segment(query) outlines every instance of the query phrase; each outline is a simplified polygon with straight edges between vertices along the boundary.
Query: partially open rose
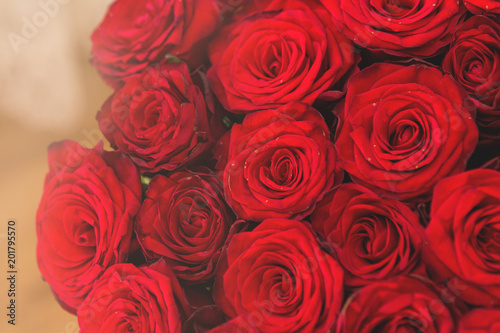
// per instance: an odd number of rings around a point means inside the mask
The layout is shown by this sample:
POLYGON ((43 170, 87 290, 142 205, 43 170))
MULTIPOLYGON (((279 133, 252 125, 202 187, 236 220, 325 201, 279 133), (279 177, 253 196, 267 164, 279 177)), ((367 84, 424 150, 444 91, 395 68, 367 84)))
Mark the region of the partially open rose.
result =
POLYGON ((353 180, 367 187, 379 195, 410 202, 428 201, 434 186, 441 178, 464 171, 468 159, 476 147, 478 136, 478 130, 474 120, 474 114, 465 106, 468 96, 450 75, 444 74, 438 69, 421 64, 407 66, 399 64, 377 63, 354 75, 347 84, 347 94, 343 103, 337 105, 336 112, 340 120, 336 143, 337 150, 339 154, 339 165, 348 172, 353 180))
POLYGON ((139 174, 132 162, 124 153, 102 151, 102 145, 92 149, 85 149, 75 142, 63 141, 49 146, 49 172, 46 177, 43 196, 39 205, 36 218, 37 234, 37 258, 40 271, 65 309, 74 313, 91 290, 94 282, 107 268, 117 263, 125 262, 129 253, 133 229, 133 220, 140 207, 141 195, 141 184, 139 174))

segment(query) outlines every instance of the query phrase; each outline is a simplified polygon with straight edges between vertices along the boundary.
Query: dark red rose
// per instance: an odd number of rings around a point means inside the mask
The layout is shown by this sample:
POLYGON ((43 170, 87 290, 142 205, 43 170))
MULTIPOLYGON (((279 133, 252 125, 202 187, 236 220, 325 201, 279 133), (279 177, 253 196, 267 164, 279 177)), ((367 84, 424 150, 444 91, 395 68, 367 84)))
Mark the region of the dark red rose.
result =
POLYGON ((452 74, 459 84, 463 86, 470 95, 478 110, 477 119, 482 141, 489 141, 493 140, 500 144, 500 28, 499 21, 483 16, 474 16, 468 20, 457 29, 454 40, 443 61, 443 69, 452 74))
POLYGON ((461 298, 470 304, 486 306, 500 305, 500 172, 486 169, 476 169, 442 180, 436 185, 431 205, 431 219, 426 231, 428 242, 424 249, 424 258, 431 274, 436 280, 455 284, 461 298))
POLYGON ((343 0, 320 0, 330 12, 333 18, 333 22, 340 31, 359 45, 375 51, 382 51, 395 56, 412 57, 431 57, 437 54, 452 41, 452 32, 465 12, 465 8, 460 0, 423 0, 401 1, 384 0, 378 1, 343 0))
POLYGON ((157 0, 138 1, 134 0, 115 0, 103 20, 92 35, 92 62, 97 68, 105 81, 115 88, 119 86, 124 77, 141 72, 150 64, 162 61, 168 53, 189 62, 195 67, 202 59, 201 55, 205 52, 203 41, 213 33, 223 18, 219 9, 219 0, 181 0, 177 1, 157 0))
POLYGON ((200 160, 209 152, 223 131, 222 124, 215 113, 213 105, 206 101, 202 92, 192 81, 187 66, 182 63, 149 67, 140 74, 127 78, 124 86, 108 99, 97 116, 100 128, 106 138, 110 141, 112 145, 130 156, 141 172, 154 173, 164 170, 172 171, 200 160))
POLYGON ((305 223, 292 220, 278 219, 267 219, 252 231, 237 234, 232 238, 220 263, 214 289, 214 299, 229 318, 236 318, 231 324, 241 326, 241 331, 255 331, 253 327, 263 332, 328 332, 334 324, 343 300, 343 270, 337 262, 322 250, 311 230, 305 223))
POLYGON ((480 309, 476 309, 469 312, 461 319, 458 325, 457 333, 493 333, 500 332, 500 309, 486 309, 482 308, 480 309))
POLYGON ((78 320, 81 333, 114 332, 118 333, 137 332, 147 333, 151 332, 180 333, 182 322, 190 311, 184 301, 184 297, 181 287, 165 262, 159 261, 151 265, 138 268, 131 264, 118 264, 109 268, 95 284, 89 295, 85 300, 78 312, 78 320))
POLYGON ((378 280, 382 280, 399 275, 406 275, 418 269, 423 273, 423 268, 420 262, 420 256, 423 245, 424 235, 424 229, 419 223, 419 217, 404 204, 396 200, 381 198, 369 190, 357 184, 349 183, 338 187, 326 195, 318 204, 311 217, 312 226, 331 248, 334 256, 344 268, 346 272, 345 285, 352 287, 359 287, 378 280))
POLYGON ((465 309, 464 305, 457 300, 451 291, 439 287, 430 281, 417 276, 400 276, 390 280, 378 282, 365 287, 353 295, 346 302, 338 323, 338 333, 401 332, 455 333, 455 323, 465 309))
POLYGON ((196 171, 184 171, 175 173, 167 177, 160 175, 155 176, 151 181, 143 204, 136 220, 136 232, 147 257, 154 258, 164 257, 166 262, 180 279, 196 283, 201 283, 213 277, 215 269, 222 247, 228 237, 231 225, 234 221, 234 215, 223 199, 222 183, 207 169, 201 169, 196 171))
POLYGON ((344 102, 338 105, 335 111, 340 118, 336 144, 340 160, 339 165, 348 172, 354 181, 362 184, 381 196, 412 202, 426 201, 430 197, 433 187, 440 179, 463 171, 469 158, 476 146, 478 133, 473 114, 464 105, 468 98, 464 90, 451 77, 435 68, 420 64, 406 66, 397 64, 379 63, 366 68, 351 78, 347 85, 347 94, 344 102))
POLYGON ((44 192, 39 205, 36 218, 37 236, 37 257, 39 269, 63 307, 74 314, 91 289, 94 281, 110 266, 127 260, 133 231, 133 219, 140 207, 141 195, 141 184, 138 171, 128 157, 122 153, 102 151, 102 144, 93 149, 86 149, 71 140, 51 144, 49 151, 49 171, 45 179, 44 192))
POLYGON ((336 155, 327 125, 318 111, 302 103, 291 103, 274 110, 260 111, 247 115, 241 124, 235 124, 231 130, 228 152, 228 162, 225 168, 223 179, 225 198, 239 218, 246 220, 261 221, 267 218, 288 218, 300 220, 312 212, 316 204, 332 186, 342 181, 342 173, 336 164, 336 155))
POLYGON ((304 2, 297 0, 274 0, 262 12, 258 12, 235 25, 231 25, 222 31, 212 43, 209 53, 213 65, 208 73, 212 88, 224 107, 232 112, 241 113, 276 108, 287 103, 297 101, 312 104, 324 91, 329 91, 329 95, 338 98, 342 96, 343 81, 353 70, 358 60, 355 55, 353 43, 345 37, 331 25, 331 16, 317 0, 304 2))
POLYGON ((475 14, 485 14, 489 13, 496 14, 500 14, 500 1, 496 0, 466 0, 464 1, 465 5, 469 11, 475 14))

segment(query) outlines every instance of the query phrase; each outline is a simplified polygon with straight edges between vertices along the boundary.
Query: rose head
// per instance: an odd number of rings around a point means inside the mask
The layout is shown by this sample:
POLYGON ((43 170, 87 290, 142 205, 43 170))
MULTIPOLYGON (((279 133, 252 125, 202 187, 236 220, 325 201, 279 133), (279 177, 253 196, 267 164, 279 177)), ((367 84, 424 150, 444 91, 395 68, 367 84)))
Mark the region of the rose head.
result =
POLYGON ((228 317, 233 319, 231 326, 238 325, 243 332, 255 332, 255 328, 262 332, 329 332, 339 312, 343 299, 343 270, 337 262, 322 250, 312 232, 305 223, 292 220, 278 219, 267 219, 252 231, 236 234, 229 244, 219 266, 214 289, 214 299, 228 317))
POLYGON ((350 297, 346 302, 338 323, 337 333, 348 333, 355 332, 359 333, 380 332, 405 332, 454 333, 456 328, 455 322, 466 308, 463 304, 455 300, 453 295, 449 290, 441 288, 430 281, 417 276, 400 276, 392 279, 371 284, 363 288, 350 297))
POLYGON ((396 200, 381 198, 369 190, 357 184, 349 183, 340 186, 327 194, 318 204, 311 217, 312 227, 324 239, 334 252, 334 256, 346 270, 345 284, 350 287, 357 287, 399 275, 405 275, 410 273, 420 266, 420 256, 423 245, 424 235, 424 228, 420 226, 418 216, 402 203, 396 200))
POLYGON ((431 206, 431 220, 426 229, 428 244, 424 249, 424 258, 431 274, 438 281, 444 281, 457 284, 460 298, 473 305, 491 306, 500 304, 500 172, 486 169, 477 169, 441 180, 436 186, 431 206))
POLYGON ((288 218, 300 220, 311 213, 316 204, 332 186, 342 181, 342 173, 336 164, 335 150, 326 124, 319 111, 300 103, 291 103, 274 110, 260 111, 247 115, 241 125, 235 124, 231 130, 228 151, 228 162, 224 170, 223 181, 226 200, 239 218, 258 222, 268 218, 288 218))
POLYGON ((172 171, 200 160, 212 147, 222 132, 222 125, 210 105, 207 104, 201 91, 192 81, 187 66, 182 63, 149 67, 140 74, 127 78, 124 86, 108 99, 97 116, 100 128, 104 135, 115 147, 129 155, 141 172, 154 173, 164 170, 172 171))
POLYGON ((443 69, 452 74, 459 84, 463 86, 470 95, 478 111, 476 120, 478 124, 482 141, 494 140, 500 145, 500 26, 499 21, 483 16, 473 16, 459 27, 455 33, 455 38, 443 61, 443 69))
POLYGON ((453 0, 383 0, 377 1, 355 0, 320 0, 330 12, 333 18, 333 22, 340 31, 360 46, 376 51, 382 51, 395 56, 426 58, 438 54, 445 46, 451 42, 452 32, 466 10, 461 1, 453 0))
POLYGON ((150 183, 147 192, 146 197, 136 220, 136 232, 147 257, 154 258, 163 258, 179 278, 192 283, 201 283, 213 277, 221 250, 228 237, 231 225, 234 221, 234 217, 230 209, 223 200, 222 183, 207 169, 200 169, 196 171, 183 171, 175 173, 167 177, 160 175, 155 176, 150 183))
POLYGON ((242 113, 275 108, 288 103, 296 101, 312 104, 323 92, 331 90, 329 94, 338 98, 342 96, 343 84, 342 80, 351 73, 359 60, 355 56, 353 43, 345 37, 331 25, 331 17, 324 7, 316 1, 272 1, 264 10, 224 29, 212 43, 209 53, 213 65, 208 73, 212 88, 224 107, 231 112, 242 113))
POLYGON ((36 221, 38 242, 37 247, 37 257, 39 269, 63 307, 69 311, 74 313, 91 289, 94 281, 111 265, 126 261, 133 232, 133 218, 140 208, 141 194, 141 186, 139 174, 130 159, 120 152, 104 152, 101 147, 86 149, 74 142, 66 141, 52 144, 49 149, 49 172, 46 177, 43 195, 37 211, 36 221))
POLYGON ((336 143, 341 168, 348 172, 353 180, 367 187, 381 196, 411 202, 428 201, 435 184, 442 178, 463 171, 469 158, 477 144, 478 133, 473 114, 464 107, 467 97, 466 93, 451 77, 434 68, 419 64, 409 66, 385 63, 379 63, 366 68, 351 78, 347 85, 347 94, 343 103, 337 105, 336 112, 340 119, 336 143))
POLYGON ((122 83, 123 78, 142 71, 151 64, 163 61, 165 55, 170 54, 191 62, 194 66, 203 59, 198 59, 204 52, 203 42, 217 27, 221 21, 217 0, 182 0, 178 1, 158 0, 115 0, 103 20, 92 35, 92 63, 96 66, 104 80, 115 88, 119 87, 122 83))
POLYGON ((184 301, 184 296, 181 288, 174 275, 162 260, 151 265, 138 268, 131 264, 118 264, 109 268, 96 283, 78 312, 78 320, 81 333, 104 333, 111 332, 122 333, 133 332, 152 333, 156 332, 175 333, 180 333, 182 321, 190 311, 184 301))

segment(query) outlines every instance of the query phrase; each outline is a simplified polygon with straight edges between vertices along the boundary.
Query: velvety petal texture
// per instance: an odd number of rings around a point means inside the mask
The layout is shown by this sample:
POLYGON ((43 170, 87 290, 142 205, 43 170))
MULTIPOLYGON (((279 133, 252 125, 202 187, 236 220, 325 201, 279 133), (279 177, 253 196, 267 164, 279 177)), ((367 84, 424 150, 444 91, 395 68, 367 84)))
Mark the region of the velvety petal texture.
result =
POLYGON ((414 203, 429 200, 434 186, 440 179, 463 171, 469 158, 475 149, 478 138, 478 130, 474 120, 474 110, 465 106, 468 98, 467 94, 450 75, 442 73, 439 69, 422 64, 407 65, 384 63, 377 63, 361 71, 350 79, 347 85, 348 92, 343 103, 337 105, 335 112, 340 119, 337 135, 336 145, 339 156, 339 164, 351 177, 355 182, 362 184, 381 196, 414 203))
POLYGON ((229 318, 236 318, 226 325, 229 332, 235 326, 246 332, 330 332, 343 302, 343 271, 339 264, 320 247, 310 228, 303 222, 281 219, 267 219, 251 232, 243 232, 234 236, 228 246, 220 265, 214 288, 214 299, 229 318))
POLYGON ((387 279, 399 275, 406 275, 416 271, 425 273, 421 263, 421 253, 425 238, 424 229, 420 224, 418 215, 401 202, 391 199, 384 199, 360 185, 350 183, 339 186, 327 194, 318 204, 311 217, 312 227, 326 242, 333 252, 334 256, 344 268, 346 272, 345 284, 352 288, 362 286, 375 281, 387 279))
POLYGON ((228 161, 224 171, 223 180, 225 198, 240 219, 255 221, 261 221, 267 218, 288 218, 300 220, 312 212, 316 204, 333 185, 341 183, 343 174, 337 165, 335 150, 330 138, 329 130, 321 114, 316 110, 301 103, 291 103, 274 110, 260 111, 247 115, 241 124, 235 124, 231 130, 228 151, 228 161))
POLYGON ((438 281, 443 281, 450 284, 455 284, 461 298, 472 305, 493 306, 500 306, 500 172, 486 169, 476 169, 443 180, 436 185, 431 206, 431 220, 426 229, 428 244, 424 250, 424 258, 433 277, 438 281))
POLYGON ((455 321, 461 317, 461 313, 466 310, 465 306, 456 300, 456 296, 449 290, 440 287, 429 280, 416 276, 401 276, 389 280, 376 283, 366 286, 351 296, 346 302, 338 323, 337 333, 365 333, 376 332, 399 333, 405 332, 412 333, 451 333, 456 332, 455 321))
POLYGON ((360 46, 371 50, 380 51, 397 56, 426 58, 436 55, 451 42, 453 30, 460 21, 465 11, 465 7, 461 1, 453 0, 404 0, 400 1, 386 0, 320 0, 330 12, 333 18, 333 24, 350 39, 360 46))
POLYGON ((223 29, 211 43, 209 54, 212 65, 208 73, 211 85, 218 98, 227 110, 237 113, 243 113, 274 108, 295 101, 311 104, 324 92, 329 91, 329 96, 338 98, 342 96, 343 84, 346 77, 352 73, 359 59, 354 50, 354 44, 331 25, 331 17, 327 10, 317 1, 275 0, 255 10, 252 15, 223 29))
POLYGON ((196 283, 203 283, 214 276, 217 263, 223 246, 227 240, 234 217, 233 213, 223 200, 222 185, 209 169, 199 168, 195 171, 183 171, 172 174, 168 177, 160 175, 155 176, 150 182, 143 205, 137 217, 135 226, 139 242, 148 258, 163 258, 179 278, 187 282, 196 283))
POLYGON ((150 333, 180 333, 182 320, 191 311, 185 305, 184 295, 180 286, 167 264, 163 261, 158 261, 150 266, 136 267, 131 264, 118 264, 109 268, 95 284, 91 292, 77 313, 81 333, 106 333, 110 332, 123 333, 133 332, 150 333))
POLYGON ((473 102, 477 108, 477 122, 480 132, 480 141, 500 148, 500 20, 479 15, 474 16, 458 27, 454 35, 454 40, 443 61, 443 69, 447 72, 451 73, 458 83, 464 87, 471 97, 473 102))
POLYGON ((127 156, 121 153, 102 151, 102 144, 93 149, 87 149, 72 141, 63 141, 51 145, 49 149, 49 171, 45 180, 44 191, 36 216, 37 238, 37 256, 38 266, 43 276, 64 308, 74 314, 91 289, 94 282, 106 269, 116 263, 125 262, 128 256, 133 232, 133 220, 140 207, 142 194, 139 174, 135 166, 127 156))
MULTIPOLYGON (((122 86, 124 78, 130 75, 139 73, 151 64, 161 62, 167 54, 171 54, 189 62, 194 66, 202 62, 205 51, 203 40, 210 36, 220 24, 223 17, 219 9, 219 2, 215 0, 146 0, 142 1, 130 0, 115 0, 108 10, 106 15, 100 24, 92 34, 92 62, 96 67, 105 81, 115 88, 122 86)), ((235 8, 225 7, 225 14, 235 8)))
POLYGON ((209 96, 205 100, 205 95, 198 86, 193 83, 187 67, 185 63, 160 65, 149 67, 140 74, 127 78, 124 86, 109 98, 103 106, 97 117, 101 131, 114 147, 126 153, 130 156, 141 172, 152 173, 158 172, 163 170, 172 171, 200 160, 207 155, 224 130, 220 119, 221 115, 216 113, 209 96))

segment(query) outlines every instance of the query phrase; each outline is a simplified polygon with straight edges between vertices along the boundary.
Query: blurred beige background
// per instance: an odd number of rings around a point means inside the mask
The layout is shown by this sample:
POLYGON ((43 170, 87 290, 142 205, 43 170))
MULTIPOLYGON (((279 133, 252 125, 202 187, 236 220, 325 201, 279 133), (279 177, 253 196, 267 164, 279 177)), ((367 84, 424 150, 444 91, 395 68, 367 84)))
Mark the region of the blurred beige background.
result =
POLYGON ((63 333, 78 332, 77 318, 63 311, 53 297, 47 284, 43 282, 37 268, 35 254, 36 243, 35 224, 35 214, 42 191, 44 176, 47 171, 46 148, 51 142, 66 139, 73 139, 86 146, 93 146, 100 138, 94 115, 111 91, 100 79, 96 71, 89 65, 90 49, 90 34, 103 16, 111 0, 1 0, 0 5, 0 232, 0 332, 22 332, 63 333), (17 309, 16 326, 7 325, 8 287, 7 282, 7 223, 9 219, 17 220, 17 290, 16 301, 17 309))

